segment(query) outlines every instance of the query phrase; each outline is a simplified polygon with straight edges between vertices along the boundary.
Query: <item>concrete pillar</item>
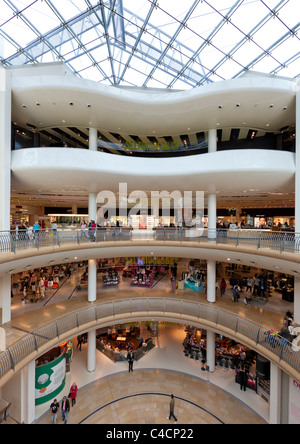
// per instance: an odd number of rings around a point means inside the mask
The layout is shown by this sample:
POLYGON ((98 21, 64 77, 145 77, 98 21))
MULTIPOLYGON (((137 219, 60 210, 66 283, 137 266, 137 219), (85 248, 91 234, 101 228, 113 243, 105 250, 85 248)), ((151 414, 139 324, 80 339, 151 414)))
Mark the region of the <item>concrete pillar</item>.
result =
POLYGON ((211 303, 215 303, 216 301, 216 262, 214 261, 207 261, 207 301, 211 303))
POLYGON ((87 361, 87 369, 89 373, 91 373, 95 372, 96 368, 96 330, 93 330, 88 333, 88 341, 87 354, 88 352, 87 361))
POLYGON ((93 128, 90 128, 89 131, 89 150, 93 151, 97 151, 98 143, 98 133, 97 129, 93 128))
POLYGON ((210 373, 214 373, 215 371, 215 333, 210 331, 207 331, 207 366, 209 367, 209 371, 210 373))
POLYGON ((281 424, 281 375, 282 373, 280 368, 276 365, 271 362, 271 368, 270 391, 270 423, 276 425, 281 424))
POLYGON ((95 302, 97 299, 97 264, 96 260, 92 259, 88 261, 88 302, 95 302))
POLYGON ((6 231, 10 230, 10 206, 11 184, 11 74, 4 68, 0 67, 0 231, 6 231))

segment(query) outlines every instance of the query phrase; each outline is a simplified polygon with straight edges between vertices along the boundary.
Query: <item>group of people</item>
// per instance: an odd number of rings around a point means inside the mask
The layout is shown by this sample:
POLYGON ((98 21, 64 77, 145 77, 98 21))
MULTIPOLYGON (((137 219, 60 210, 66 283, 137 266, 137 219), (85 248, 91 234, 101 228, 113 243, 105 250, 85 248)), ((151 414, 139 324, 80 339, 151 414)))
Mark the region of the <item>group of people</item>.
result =
POLYGON ((95 240, 97 228, 97 225, 95 221, 93 220, 91 220, 88 225, 88 227, 85 221, 82 222, 81 227, 81 233, 80 237, 83 238, 83 237, 87 239, 89 238, 91 241, 95 240), (87 228, 88 230, 88 237, 87 234, 87 228))
POLYGON ((76 400, 77 396, 78 388, 75 382, 74 382, 70 388, 70 392, 68 397, 64 396, 61 402, 61 407, 57 399, 54 400, 50 407, 51 419, 52 423, 57 424, 57 419, 59 411, 60 410, 61 410, 62 420, 66 425, 67 423, 68 418, 68 414, 70 411, 70 403, 68 398, 72 399, 71 400, 71 403, 72 407, 76 404, 76 400))

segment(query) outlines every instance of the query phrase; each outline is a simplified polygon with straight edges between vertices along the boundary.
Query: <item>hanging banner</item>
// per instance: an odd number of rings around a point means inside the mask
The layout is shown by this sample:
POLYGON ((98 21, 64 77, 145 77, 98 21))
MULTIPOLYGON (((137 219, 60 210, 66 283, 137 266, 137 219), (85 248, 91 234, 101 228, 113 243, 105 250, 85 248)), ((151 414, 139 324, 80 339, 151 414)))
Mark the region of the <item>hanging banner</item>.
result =
POLYGON ((64 389, 66 380, 66 360, 64 354, 57 359, 57 360, 45 365, 36 368, 35 391, 36 406, 41 405, 55 399, 62 391, 64 389))

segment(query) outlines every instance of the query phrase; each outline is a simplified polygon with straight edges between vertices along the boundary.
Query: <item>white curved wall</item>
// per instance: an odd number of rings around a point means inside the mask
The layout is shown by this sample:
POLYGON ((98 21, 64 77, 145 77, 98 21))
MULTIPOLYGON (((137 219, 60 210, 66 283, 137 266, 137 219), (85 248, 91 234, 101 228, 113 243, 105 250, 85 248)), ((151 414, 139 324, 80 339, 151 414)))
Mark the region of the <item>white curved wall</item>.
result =
POLYGON ((120 182, 128 183, 128 191, 138 190, 153 191, 167 190, 194 191, 208 191, 212 185, 219 192, 247 193, 247 195, 269 192, 293 192, 295 188, 294 182, 295 170, 295 154, 286 152, 262 150, 235 150, 177 158, 148 159, 132 157, 118 156, 104 153, 78 149, 56 148, 32 148, 12 152, 12 188, 17 191, 26 192, 49 192, 53 193, 70 192, 76 190, 95 193, 105 190, 118 192, 120 182))
POLYGON ((278 131, 282 126, 295 124, 295 97, 296 83, 292 80, 265 75, 249 74, 237 79, 224 81, 186 91, 175 92, 165 91, 161 92, 135 89, 129 90, 112 87, 81 79, 72 74, 64 65, 48 64, 10 69, 12 76, 13 102, 13 120, 20 124, 32 123, 40 129, 57 126, 95 127, 126 134, 149 135, 154 134, 164 136, 214 129, 219 122, 221 128, 243 128, 246 124, 248 128, 263 129, 270 131, 278 131), (69 106, 70 100, 74 106, 69 106), (224 107, 219 110, 219 104, 224 107), (240 107, 235 107, 238 102, 240 107), (270 109, 270 104, 275 105, 270 109), (87 104, 91 105, 88 109, 87 104))

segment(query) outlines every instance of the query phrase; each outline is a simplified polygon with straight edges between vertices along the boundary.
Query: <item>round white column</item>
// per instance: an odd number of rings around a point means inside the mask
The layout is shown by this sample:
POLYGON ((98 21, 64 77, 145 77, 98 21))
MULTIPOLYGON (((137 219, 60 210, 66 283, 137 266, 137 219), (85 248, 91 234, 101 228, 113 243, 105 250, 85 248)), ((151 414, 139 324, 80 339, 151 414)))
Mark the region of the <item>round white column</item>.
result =
POLYGON ((97 299, 97 264, 96 260, 92 259, 88 261, 88 302, 95 302, 97 299))
POLYGON ((274 425, 279 425, 281 422, 281 377, 282 373, 280 368, 276 365, 271 362, 270 395, 270 423, 274 425))
MULTIPOLYGON (((217 210, 217 198, 215 186, 214 184, 209 185, 208 204, 208 239, 216 239, 217 210)), ((208 153, 217 153, 217 129, 210 129, 208 133, 208 153)))
MULTIPOLYGON (((300 238, 300 137, 299 133, 300 129, 300 81, 298 81, 298 86, 296 94, 296 142, 296 163, 295 186, 295 228, 296 238, 300 238)), ((299 324, 300 322, 300 277, 295 277, 295 285, 294 292, 295 296, 294 301, 294 318, 296 323, 299 324)))
POLYGON ((88 338, 87 357, 87 369, 89 373, 91 373, 95 372, 96 368, 96 330, 93 330, 88 333, 88 338))
POLYGON ((90 221, 93 220, 97 223, 97 197, 96 193, 90 193, 89 196, 89 219, 90 221))
POLYGON ((210 331, 207 331, 207 366, 209 367, 209 371, 210 373, 214 373, 215 371, 215 333, 210 331))
POLYGON ((216 262, 214 261, 207 261, 207 301, 211 303, 215 303, 216 301, 216 262))
POLYGON ((210 129, 208 133, 208 152, 210 153, 217 152, 217 130, 215 129, 210 129))
POLYGON ((35 361, 32 361, 28 366, 23 369, 22 379, 24 390, 21 396, 21 402, 23 406, 22 410, 24 415, 23 419, 25 423, 29 425, 34 423, 35 419, 35 376, 36 368, 35 361))
POLYGON ((89 131, 89 150, 93 151, 97 151, 98 145, 98 133, 97 129, 93 128, 90 128, 89 131))
POLYGON ((7 323, 11 321, 11 276, 9 275, 5 275, 1 277, 0 278, 0 308, 2 308, 2 320, 1 318, 2 324, 3 324, 7 323))
POLYGON ((215 193, 213 194, 209 194, 208 197, 208 238, 211 239, 216 239, 216 235, 217 215, 217 197, 215 193))
POLYGON ((0 68, 0 231, 10 231, 10 208, 11 186, 11 73, 7 70, 1 67, 0 68))

